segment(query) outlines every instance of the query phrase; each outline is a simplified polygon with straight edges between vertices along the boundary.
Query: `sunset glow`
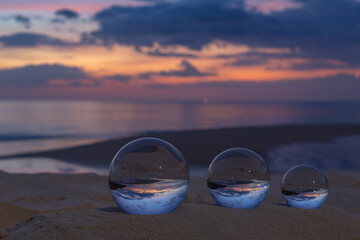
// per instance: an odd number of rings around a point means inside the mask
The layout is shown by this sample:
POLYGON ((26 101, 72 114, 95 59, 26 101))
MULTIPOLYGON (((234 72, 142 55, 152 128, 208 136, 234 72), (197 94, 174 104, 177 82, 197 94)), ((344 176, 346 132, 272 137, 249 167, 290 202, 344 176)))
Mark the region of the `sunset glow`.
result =
MULTIPOLYGON (((242 4, 234 0, 223 4, 209 0, 193 5, 184 0, 180 1, 112 1, 45 1, 37 0, 38 4, 18 0, 16 1, 1 1, 0 6, 0 98, 102 98, 129 99, 137 95, 139 100, 152 99, 173 99, 175 95, 177 100, 200 100, 205 96, 211 99, 228 99, 227 92, 237 92, 230 83, 243 82, 245 88, 254 88, 245 84, 272 82, 276 85, 281 81, 296 85, 305 83, 307 89, 311 89, 313 80, 324 82, 334 78, 345 79, 337 81, 358 81, 360 70, 357 57, 338 53, 337 49, 330 47, 335 44, 346 45, 345 51, 359 47, 357 43, 346 43, 330 37, 313 35, 309 37, 305 34, 307 30, 298 29, 298 35, 295 39, 285 23, 292 20, 293 15, 304 13, 304 24, 308 23, 313 32, 323 29, 311 26, 311 21, 323 21, 307 14, 311 10, 316 13, 321 6, 291 1, 279 0, 267 1, 249 0, 242 4), (196 12, 200 6, 213 16, 205 26, 201 16, 192 15, 191 10, 196 12), (164 86, 176 86, 183 83, 184 98, 173 89, 164 90, 164 86), (144 24, 133 22, 139 12, 147 12, 144 24), (284 21, 283 29, 268 24, 272 21, 284 21), (253 22, 253 18, 267 19, 259 29, 258 22, 253 22), (176 9, 187 9, 183 16, 177 15, 176 9), (207 83, 216 85, 216 87, 197 87, 207 83), (227 25, 227 15, 234 15, 227 25), (155 9, 161 9, 162 13, 158 17, 155 9), (187 16, 190 21, 176 20, 187 16), (212 15, 215 7, 219 10, 217 15, 212 15), (323 37, 329 41, 324 44, 318 44, 324 41, 323 37), (223 25, 219 30, 213 26, 223 25), (167 22, 167 13, 172 21, 167 22), (193 32, 197 27, 200 33, 193 32), (250 19, 240 21, 241 17, 250 19), (39 80, 37 74, 44 76, 39 80), (181 21, 184 26, 177 26, 181 21), (25 76, 22 81, 18 76, 25 76), (127 24, 133 24, 129 29, 127 24)), ((276 94, 258 86, 257 94, 262 95, 262 99, 271 99, 276 94)), ((356 7, 360 10, 360 4, 352 1, 346 1, 345 7, 356 7)), ((233 94, 233 100, 246 100, 246 98, 233 94)), ((349 95, 340 95, 334 98, 348 99, 349 95)), ((329 89, 327 98, 335 97, 329 89)), ((312 93, 315 101, 319 94, 312 93)), ((349 99, 360 99, 357 95, 349 99)), ((289 87, 289 97, 293 96, 289 87)), ((333 0, 334 6, 338 2, 333 0)))

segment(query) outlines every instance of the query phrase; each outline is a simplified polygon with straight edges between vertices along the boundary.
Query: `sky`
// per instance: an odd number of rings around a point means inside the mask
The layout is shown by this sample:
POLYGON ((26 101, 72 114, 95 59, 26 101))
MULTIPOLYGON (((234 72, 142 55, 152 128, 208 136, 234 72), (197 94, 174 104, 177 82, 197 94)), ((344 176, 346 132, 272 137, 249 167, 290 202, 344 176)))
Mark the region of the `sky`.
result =
POLYGON ((99 99, 176 101, 180 100, 213 101, 360 101, 360 0, 221 0, 73 0, 69 1, 51 0, 0 0, 0 99, 99 99))

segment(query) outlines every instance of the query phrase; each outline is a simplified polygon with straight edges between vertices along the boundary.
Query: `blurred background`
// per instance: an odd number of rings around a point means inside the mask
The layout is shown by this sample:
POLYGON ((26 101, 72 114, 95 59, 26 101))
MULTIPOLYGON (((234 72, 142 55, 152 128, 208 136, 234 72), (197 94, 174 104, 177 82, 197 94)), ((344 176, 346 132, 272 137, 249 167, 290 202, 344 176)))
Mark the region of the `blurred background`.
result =
MULTIPOLYGON (((35 173, 41 171, 74 173, 92 171, 104 174, 115 148, 101 148, 106 158, 99 168, 92 168, 85 160, 79 161, 77 154, 49 154, 54 150, 84 146, 96 149, 92 144, 155 131, 183 130, 231 128, 254 129, 251 133, 240 132, 228 146, 224 142, 229 136, 224 133, 211 135, 220 150, 231 145, 245 144, 249 136, 256 136, 258 141, 249 146, 277 164, 273 169, 282 170, 296 163, 310 162, 322 169, 360 169, 358 155, 360 112, 360 1, 352 0, 194 0, 67 0, 0 0, 0 158, 0 171, 35 173), (265 135, 276 135, 278 130, 281 136, 270 146, 263 148, 265 135), (263 126, 293 126, 286 136, 287 128, 254 131, 263 126), (321 130, 315 127, 299 130, 299 126, 320 126, 321 130)), ((177 138, 173 141, 184 148, 188 155, 195 151, 208 151, 195 143, 185 145, 177 138)), ((204 156, 210 159, 197 162, 190 157, 189 163, 205 166, 216 152, 204 156)))

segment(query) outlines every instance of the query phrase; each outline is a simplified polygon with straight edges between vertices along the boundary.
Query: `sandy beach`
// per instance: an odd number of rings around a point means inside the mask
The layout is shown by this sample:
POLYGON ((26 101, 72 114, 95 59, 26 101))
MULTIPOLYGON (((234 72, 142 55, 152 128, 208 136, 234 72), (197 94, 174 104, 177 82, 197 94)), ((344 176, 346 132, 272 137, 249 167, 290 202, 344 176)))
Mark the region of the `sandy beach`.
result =
POLYGON ((173 212, 167 214, 152 216, 129 215, 120 211, 111 197, 107 184, 107 178, 92 174, 72 175, 50 174, 37 174, 33 175, 19 174, 9 174, 0 172, 0 189, 3 194, 0 195, 0 224, 1 230, 0 237, 7 239, 360 239, 360 209, 359 205, 360 193, 360 172, 326 172, 330 186, 329 197, 323 206, 316 210, 305 210, 286 207, 279 191, 281 176, 277 175, 272 176, 270 193, 263 203, 257 208, 248 210, 234 210, 215 205, 208 192, 204 178, 195 178, 191 179, 188 193, 183 203, 173 212))
MULTIPOLYGON (((174 211, 167 214, 152 216, 142 216, 123 213, 116 205, 110 194, 106 177, 93 174, 11 174, 0 171, 0 238, 5 239, 360 239, 360 209, 359 205, 360 193, 360 171, 341 171, 324 171, 329 181, 329 197, 321 208, 314 210, 304 210, 287 207, 280 193, 281 174, 272 174, 271 185, 269 194, 263 203, 255 209, 237 210, 217 206, 209 194, 204 177, 196 176, 190 179, 189 190, 183 203, 174 211)), ((236 146, 248 147, 264 155, 272 148, 288 143, 315 142, 330 142, 337 137, 360 134, 360 125, 311 125, 305 126, 262 127, 174 132, 156 132, 144 134, 162 138, 172 143, 182 151, 190 164, 206 166, 216 154, 229 147, 236 146)), ((75 163, 88 163, 98 167, 109 164, 113 156, 120 147, 136 137, 129 137, 78 147, 46 152, 21 155, 21 157, 49 157, 75 163)), ((20 155, 10 157, 16 158, 20 155)))

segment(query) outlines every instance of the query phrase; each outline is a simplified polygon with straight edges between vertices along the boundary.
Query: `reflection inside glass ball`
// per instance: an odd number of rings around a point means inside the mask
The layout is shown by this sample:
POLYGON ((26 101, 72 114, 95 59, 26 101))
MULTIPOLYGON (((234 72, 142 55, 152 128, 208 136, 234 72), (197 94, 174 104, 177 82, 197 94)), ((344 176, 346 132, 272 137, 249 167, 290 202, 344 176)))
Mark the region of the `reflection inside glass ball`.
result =
POLYGON ((309 165, 298 165, 288 170, 284 176, 282 181, 281 192, 284 199, 289 206, 297 208, 310 209, 315 209, 320 207, 325 201, 328 195, 328 183, 325 175, 321 171, 314 167, 309 165))
POLYGON ((172 211, 178 207, 185 197, 188 187, 189 174, 187 164, 180 151, 170 144, 165 141, 154 138, 142 138, 133 141, 124 146, 115 156, 110 166, 109 175, 109 187, 112 195, 116 203, 124 212, 135 214, 149 215, 167 213, 172 211))
POLYGON ((214 159, 209 167, 207 183, 210 194, 218 205, 231 208, 244 209, 255 208, 264 200, 268 193, 270 186, 270 173, 267 164, 259 155, 252 151, 244 148, 232 148, 221 153, 214 159))

